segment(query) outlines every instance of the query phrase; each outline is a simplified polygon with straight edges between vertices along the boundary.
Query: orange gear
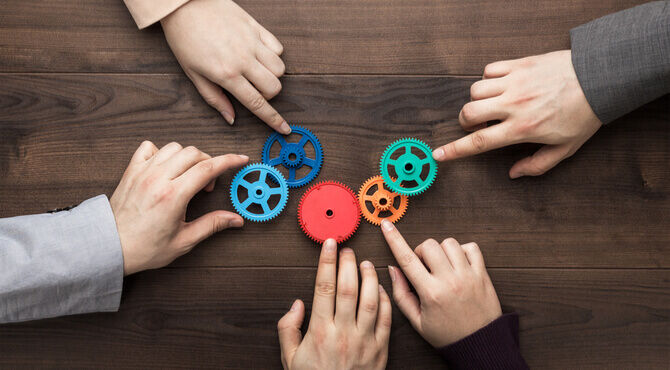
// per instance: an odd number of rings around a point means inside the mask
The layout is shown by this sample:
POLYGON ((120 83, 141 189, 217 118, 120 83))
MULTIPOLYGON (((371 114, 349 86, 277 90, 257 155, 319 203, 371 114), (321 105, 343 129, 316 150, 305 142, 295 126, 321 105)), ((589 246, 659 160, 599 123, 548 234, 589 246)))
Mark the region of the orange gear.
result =
POLYGON ((361 186, 358 196, 360 206, 362 214, 367 221, 375 225, 380 225, 381 221, 385 219, 394 223, 400 219, 406 212, 408 205, 408 197, 391 191, 385 185, 382 176, 376 176, 369 179, 361 186), (399 198, 399 202, 395 203, 397 198, 399 198))

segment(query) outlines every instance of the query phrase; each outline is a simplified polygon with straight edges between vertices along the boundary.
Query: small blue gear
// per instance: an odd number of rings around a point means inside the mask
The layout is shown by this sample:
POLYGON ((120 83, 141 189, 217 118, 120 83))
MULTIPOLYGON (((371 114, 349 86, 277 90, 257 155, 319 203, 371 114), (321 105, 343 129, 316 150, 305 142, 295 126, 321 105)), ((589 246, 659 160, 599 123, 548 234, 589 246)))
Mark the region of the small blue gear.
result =
POLYGON ((232 204, 238 213, 247 220, 258 222, 262 222, 270 220, 280 214, 286 205, 288 200, 288 186, 282 174, 276 169, 264 164, 258 163, 248 165, 241 169, 232 180, 230 192, 232 204), (279 201, 272 208, 269 202, 272 195, 280 195, 279 201), (248 209, 254 204, 260 206, 262 210, 261 214, 248 209), (258 173, 257 180, 250 181, 244 178, 253 173, 258 173), (244 190, 242 196, 240 198, 240 187, 246 189, 246 198, 244 198, 244 190))
POLYGON ((291 135, 298 134, 302 136, 298 143, 287 142, 283 135, 274 132, 265 142, 262 153, 262 162, 267 165, 275 167, 282 166, 288 170, 288 176, 287 183, 289 187, 296 188, 305 185, 314 179, 318 174, 323 162, 323 149, 317 137, 309 130, 299 126, 291 126, 292 131, 291 135), (270 158, 270 151, 272 147, 277 141, 281 147, 279 155, 274 158, 270 158), (296 171, 303 166, 310 167, 310 172, 301 178, 296 179, 296 171), (304 147, 309 142, 314 148, 315 154, 315 158, 311 158, 307 157, 304 147))

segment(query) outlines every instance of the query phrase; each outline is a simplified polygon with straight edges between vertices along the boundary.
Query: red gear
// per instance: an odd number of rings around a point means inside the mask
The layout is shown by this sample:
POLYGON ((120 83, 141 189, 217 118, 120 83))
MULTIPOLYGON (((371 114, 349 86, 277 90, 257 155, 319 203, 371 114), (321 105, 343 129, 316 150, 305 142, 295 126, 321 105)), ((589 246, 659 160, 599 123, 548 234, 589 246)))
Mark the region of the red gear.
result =
POLYGON ((361 216, 358 199, 355 193, 348 187, 340 183, 332 181, 325 181, 312 186, 303 194, 298 207, 298 217, 299 223, 305 234, 316 242, 323 243, 326 239, 333 238, 340 243, 350 238, 358 228, 361 216))

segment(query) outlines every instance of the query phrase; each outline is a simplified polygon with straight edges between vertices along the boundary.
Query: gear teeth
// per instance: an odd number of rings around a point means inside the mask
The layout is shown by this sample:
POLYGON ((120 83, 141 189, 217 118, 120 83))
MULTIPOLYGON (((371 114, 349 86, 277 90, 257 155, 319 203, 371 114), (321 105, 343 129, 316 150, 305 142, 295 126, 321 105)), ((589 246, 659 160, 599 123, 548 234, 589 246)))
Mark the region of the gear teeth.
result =
POLYGON ((360 187, 358 195, 359 205, 362 216, 371 224, 379 226, 382 220, 386 219, 394 223, 403 217, 409 205, 409 197, 384 189, 385 184, 382 176, 377 175, 368 179, 360 187), (374 196, 380 189, 396 195, 392 198, 395 199, 396 196, 402 197, 398 208, 393 211, 389 211, 393 214, 388 217, 382 218, 373 215, 367 208, 366 201, 372 202, 374 208, 380 209, 375 206, 375 202, 370 200, 364 200, 363 198, 374 184, 378 186, 376 193, 371 194, 374 196))
POLYGON ((435 181, 437 174, 437 163, 432 157, 432 149, 424 142, 418 139, 412 138, 403 138, 394 141, 386 147, 380 159, 380 171, 385 183, 392 191, 402 195, 411 196, 419 195, 428 189, 435 181), (420 182, 415 180, 418 185, 410 188, 403 187, 398 184, 392 183, 388 168, 391 164, 387 162, 391 156, 398 148, 402 144, 409 145, 419 149, 424 153, 429 160, 429 172, 425 179, 420 182))
MULTIPOLYGON (((314 180, 318 175, 322 167, 324 154, 323 151, 323 147, 317 137, 309 130, 301 126, 291 125, 292 131, 307 138, 314 148, 315 154, 315 158, 313 158, 316 162, 315 166, 310 168, 309 173, 300 179, 287 180, 288 188, 295 188, 303 186, 314 180)), ((281 136, 279 133, 274 133, 269 136, 264 145, 262 151, 262 162, 266 164, 270 164, 270 150, 272 146, 281 136)), ((288 170, 292 168, 297 169, 305 165, 304 163, 300 163, 300 165, 293 167, 286 166, 283 161, 275 166, 280 166, 288 170)), ((281 155, 279 157, 281 160, 281 155)))
MULTIPOLYGON (((246 166, 239 170, 232 180, 229 193, 234 208, 242 217, 250 221, 259 222, 263 222, 271 220, 275 218, 282 213, 288 202, 289 195, 288 188, 286 181, 281 173, 275 168, 262 163, 254 163, 246 166), (244 186, 239 183, 245 176, 253 172, 264 172, 274 177, 278 180, 281 191, 279 203, 267 213, 259 214, 253 213, 242 207, 237 197, 237 190, 239 186, 244 186)), ((267 199, 264 201, 267 203, 267 199)))
POLYGON ((305 235, 315 242, 320 243, 324 241, 314 235, 306 226, 306 220, 303 218, 302 211, 305 205, 305 198, 315 189, 327 185, 334 185, 346 191, 351 197, 356 208, 356 218, 354 223, 351 227, 351 230, 347 230, 344 235, 339 235, 337 242, 339 244, 351 238, 357 230, 360 225, 361 211, 358 203, 358 199, 355 193, 349 187, 342 183, 337 181, 326 180, 315 184, 308 188, 302 196, 298 205, 298 222, 305 235))

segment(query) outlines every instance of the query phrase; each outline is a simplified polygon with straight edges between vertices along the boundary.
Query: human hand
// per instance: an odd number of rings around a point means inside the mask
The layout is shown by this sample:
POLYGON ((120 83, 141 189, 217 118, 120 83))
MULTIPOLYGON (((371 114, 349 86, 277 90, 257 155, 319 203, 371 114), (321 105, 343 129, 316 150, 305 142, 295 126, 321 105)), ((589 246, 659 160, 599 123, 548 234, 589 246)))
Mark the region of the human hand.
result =
POLYGON ((285 66, 279 55, 283 53, 283 47, 276 37, 260 25, 247 13, 231 0, 197 0, 188 2, 161 20, 166 39, 179 63, 206 102, 220 112, 226 121, 232 125, 235 115, 232 104, 220 87, 226 89, 253 113, 275 130, 283 134, 289 134, 291 129, 284 119, 267 101, 277 95, 282 87, 278 78, 284 74, 285 66))
POLYGON ((362 280, 359 299, 355 254, 350 248, 344 248, 340 253, 340 264, 336 282, 337 246, 335 240, 329 239, 324 243, 321 253, 317 272, 311 318, 307 332, 303 339, 300 330, 305 314, 303 301, 295 300, 290 311, 284 315, 278 323, 278 331, 281 350, 281 358, 284 369, 338 369, 367 368, 384 369, 387 361, 389 339, 391 324, 391 305, 389 296, 379 284, 374 266, 368 261, 361 262, 360 269, 362 280))
POLYGON ((575 153, 602 125, 592 110, 584 95, 571 62, 571 50, 564 50, 515 60, 494 62, 485 67, 483 79, 474 83, 470 91, 472 101, 464 105, 459 114, 459 122, 464 129, 473 133, 436 149, 433 153, 434 160, 444 161, 473 155, 510 145, 525 142, 546 144, 531 156, 522 159, 515 163, 508 173, 511 178, 541 175, 575 153), (499 124, 487 127, 487 121, 500 120, 499 124))
POLYGON ((426 240, 412 251, 400 233, 391 222, 382 221, 382 230, 392 252, 399 264, 400 268, 389 266, 389 273, 392 281, 394 301, 420 335, 436 348, 444 347, 470 335, 502 315, 502 311, 494 288, 485 268, 483 257, 477 245, 473 243, 461 245, 454 238, 445 239, 440 245, 433 239, 426 240), (408 280, 416 290, 416 295, 410 289, 408 280))
POLYGON ((213 158, 194 147, 183 148, 178 143, 171 143, 158 150, 152 142, 144 141, 133 156, 119 184, 110 200, 120 238, 124 262, 124 274, 128 275, 143 270, 163 267, 178 257, 190 251, 194 246, 214 233, 230 227, 243 227, 243 219, 235 213, 221 210, 209 213, 189 222, 185 222, 186 208, 192 197, 201 190, 212 191, 217 177, 230 168, 241 166, 248 162, 248 156, 229 154, 213 158))

